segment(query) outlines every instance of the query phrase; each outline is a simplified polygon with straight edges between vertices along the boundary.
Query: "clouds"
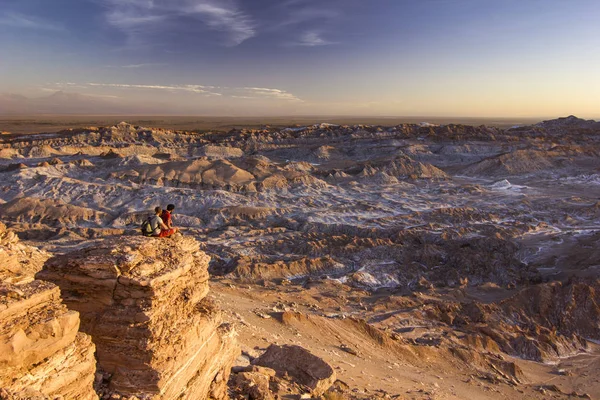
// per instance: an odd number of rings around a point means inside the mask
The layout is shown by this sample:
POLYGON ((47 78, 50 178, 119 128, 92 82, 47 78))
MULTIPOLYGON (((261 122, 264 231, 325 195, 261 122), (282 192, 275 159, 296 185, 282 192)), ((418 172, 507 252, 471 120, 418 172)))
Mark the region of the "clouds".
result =
POLYGON ((348 0, 344 3, 341 3, 336 0, 323 1, 309 0, 287 0, 280 3, 278 8, 281 15, 280 21, 270 29, 282 32, 293 32, 294 36, 288 39, 285 44, 289 46, 296 46, 313 47, 318 46, 333 45, 338 43, 325 38, 335 30, 339 28, 339 22, 344 19, 344 7, 354 0, 348 0))
POLYGON ((54 84, 55 90, 62 89, 69 89, 75 87, 83 89, 95 89, 129 90, 180 93, 186 93, 237 99, 248 99, 277 100, 289 102, 304 102, 292 93, 279 89, 255 87, 230 87, 212 86, 195 84, 173 85, 143 84, 105 83, 92 82, 79 84, 70 82, 68 83, 58 83, 54 84))
POLYGON ((36 17, 14 12, 8 12, 3 15, 0 14, 0 26, 6 26, 16 28, 50 31, 63 31, 66 29, 62 26, 36 17))
POLYGON ((222 94, 208 90, 208 87, 201 85, 151 85, 129 84, 101 83, 88 83, 84 85, 92 87, 118 88, 121 89, 137 89, 158 90, 162 90, 174 92, 180 91, 208 95, 221 96, 222 94))
POLYGON ((93 0, 102 3, 105 10, 104 15, 107 22, 126 35, 128 43, 136 45, 154 43, 158 40, 164 40, 169 35, 187 40, 195 36, 200 39, 204 38, 206 29, 220 35, 222 44, 231 47, 237 46, 252 38, 260 37, 261 42, 277 42, 284 45, 292 44, 310 47, 337 44, 327 38, 326 30, 331 29, 343 18, 345 4, 335 0, 324 2, 313 0, 266 0, 262 1, 250 0, 93 0))
POLYGON ((159 67, 169 65, 166 63, 140 63, 138 64, 130 64, 117 66, 111 65, 107 65, 106 68, 114 68, 133 69, 148 68, 155 67, 159 67))
POLYGON ((300 36, 299 41, 294 43, 295 45, 312 47, 317 46, 322 46, 335 44, 335 42, 328 41, 322 38, 320 33, 315 31, 310 31, 304 33, 300 36))
POLYGON ((221 32, 224 36, 224 44, 231 46, 236 46, 256 35, 255 23, 251 17, 240 10, 239 6, 232 0, 100 0, 106 7, 105 17, 108 23, 125 33, 130 41, 139 43, 154 33, 168 29, 179 29, 185 26, 191 27, 200 22, 213 31, 221 32))
POLYGON ((204 19, 207 25, 213 29, 221 31, 227 32, 229 36, 229 40, 232 45, 238 45, 242 43, 246 40, 256 35, 255 25, 252 19, 247 15, 236 9, 235 7, 211 4, 206 2, 201 2, 192 8, 193 12, 197 14, 204 19))
MULTIPOLYGON (((239 91, 245 92, 248 94, 244 96, 237 96, 237 98, 271 98, 281 100, 301 102, 303 101, 294 95, 288 92, 283 90, 266 88, 244 87, 245 88, 234 88, 234 90, 239 91)), ((235 95, 232 97, 236 97, 235 95)))

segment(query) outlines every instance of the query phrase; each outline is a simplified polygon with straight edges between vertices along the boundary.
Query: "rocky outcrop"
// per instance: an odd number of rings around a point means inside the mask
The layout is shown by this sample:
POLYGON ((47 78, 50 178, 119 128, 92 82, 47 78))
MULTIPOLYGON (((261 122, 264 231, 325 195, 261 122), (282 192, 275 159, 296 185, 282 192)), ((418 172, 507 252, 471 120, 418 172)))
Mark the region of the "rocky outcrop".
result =
POLYGON ((232 399, 240 399, 271 400, 285 398, 319 398, 330 389, 336 380, 336 374, 332 367, 324 360, 314 355, 304 348, 296 345, 285 345, 281 346, 271 345, 263 355, 253 360, 252 365, 234 367, 232 377, 230 381, 230 394, 232 399))
POLYGON ((92 386, 96 369, 94 354, 95 349, 89 336, 79 332, 79 313, 68 310, 61 300, 59 288, 53 284, 33 279, 50 255, 33 247, 22 244, 14 233, 0 222, 0 388, 4 388, 5 393, 0 393, 0 398, 30 399, 62 396, 67 399, 81 400, 98 399, 92 386))
POLYGON ((34 278, 35 273, 41 270, 44 262, 49 258, 49 254, 34 247, 22 244, 15 233, 7 229, 4 224, 0 222, 0 281, 16 284, 21 284, 31 282, 34 278))
POLYGON ((257 366, 249 366, 236 373, 232 379, 231 385, 233 389, 234 398, 245 398, 267 400, 273 400, 276 398, 271 390, 270 385, 271 381, 276 381, 276 371, 271 369, 257 366))
POLYGON ((307 350, 299 346, 291 345, 278 346, 272 344, 263 355, 254 361, 254 364, 272 369, 281 374, 287 374, 292 377, 299 383, 309 388, 314 396, 319 396, 329 389, 336 379, 336 374, 332 367, 322 359, 314 355, 307 350))
POLYGON ((91 335, 97 347, 98 367, 110 378, 106 383, 109 392, 124 395, 134 395, 156 399, 190 399, 225 398, 227 381, 232 364, 238 353, 234 331, 228 324, 222 324, 220 311, 206 296, 208 292, 208 256, 199 250, 199 244, 193 239, 179 236, 173 239, 151 239, 140 237, 129 237, 111 241, 49 260, 39 277, 60 285, 66 305, 81 313, 83 331, 91 335))
POLYGON ((296 260, 285 261, 279 260, 272 263, 256 261, 250 257, 243 256, 234 261, 235 268, 231 276, 245 280, 251 281, 262 280, 268 280, 291 279, 322 275, 341 273, 349 269, 342 264, 327 256, 316 258, 310 258, 306 257, 296 260))
POLYGON ((569 357, 588 350, 588 340, 600 340, 600 303, 597 298, 600 291, 600 279, 586 281, 574 280, 566 283, 554 282, 541 284, 525 288, 501 302, 488 304, 470 301, 461 303, 431 302, 425 307, 427 316, 456 328, 467 335, 462 340, 471 347, 482 350, 501 352, 525 359, 541 362, 554 362, 561 358, 569 357))
POLYGON ((80 320, 77 312, 68 310, 61 301, 59 288, 53 284, 37 280, 27 283, 16 285, 6 282, 0 283, 0 386, 15 399, 57 397, 76 400, 86 400, 97 399, 93 384, 96 367, 94 356, 94 347, 89 336, 78 331, 80 320))
POLYGON ((554 168, 558 165, 556 159, 559 154, 555 152, 549 152, 534 150, 516 150, 516 151, 487 158, 464 169, 462 173, 472 176, 488 176, 495 177, 521 175, 535 172, 548 170, 554 168))
POLYGON ((0 392, 0 400, 52 400, 47 396, 46 396, 40 392, 32 389, 26 389, 18 391, 9 390, 1 387, 0 392))

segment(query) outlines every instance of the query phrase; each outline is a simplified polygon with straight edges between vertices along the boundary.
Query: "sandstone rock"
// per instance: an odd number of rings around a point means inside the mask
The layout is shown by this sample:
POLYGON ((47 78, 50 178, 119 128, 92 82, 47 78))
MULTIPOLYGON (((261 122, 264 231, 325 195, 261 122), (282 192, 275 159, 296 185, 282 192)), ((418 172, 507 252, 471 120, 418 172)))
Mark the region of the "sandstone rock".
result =
POLYGON ((62 396, 66 399, 83 400, 98 399, 92 387, 96 366, 94 355, 94 347, 89 336, 78 332, 79 324, 78 312, 68 310, 61 301, 59 288, 50 283, 37 280, 17 286, 6 282, 0 283, 0 386, 13 393, 10 399, 33 398, 45 398, 21 392, 25 390, 37 391, 46 396, 62 396))
POLYGON ((310 258, 306 257, 301 259, 290 261, 286 261, 278 260, 273 263, 259 262, 253 262, 252 258, 248 257, 240 257, 236 261, 236 266, 233 275, 239 278, 258 280, 256 279, 272 280, 286 278, 292 278, 305 277, 324 274, 339 273, 347 270, 347 267, 328 256, 316 258, 310 258))
POLYGON ((263 374, 259 372, 242 372, 235 375, 233 382, 237 389, 248 396, 249 399, 254 400, 274 400, 275 398, 269 388, 270 379, 269 375, 263 374))
POLYGON ((336 381, 336 374, 332 367, 322 359, 314 355, 307 350, 299 346, 291 345, 278 346, 272 344, 263 355, 253 362, 256 365, 267 367, 275 370, 280 373, 287 373, 299 383, 304 385, 310 388, 314 396, 318 396, 324 393, 336 381))
POLYGON ((35 273, 41 270, 44 262, 49 258, 49 254, 34 247, 28 246, 21 243, 15 233, 7 229, 5 225, 0 222, 0 280, 16 284, 21 283, 25 283, 33 281, 35 273))
POLYGON ((192 238, 152 239, 141 237, 128 237, 117 240, 108 240, 97 246, 50 259, 38 277, 54 282, 60 286, 66 305, 81 313, 83 331, 91 335, 97 347, 98 367, 112 375, 108 390, 123 395, 134 395, 156 399, 189 399, 224 398, 230 369, 239 352, 235 339, 235 331, 228 325, 222 324, 220 311, 206 296, 208 292, 208 256, 199 250, 199 243, 192 238))
POLYGON ((2 388, 0 391, 0 400, 53 400, 49 398, 51 397, 46 396, 40 392, 32 389, 26 389, 19 391, 13 391, 6 389, 2 388))

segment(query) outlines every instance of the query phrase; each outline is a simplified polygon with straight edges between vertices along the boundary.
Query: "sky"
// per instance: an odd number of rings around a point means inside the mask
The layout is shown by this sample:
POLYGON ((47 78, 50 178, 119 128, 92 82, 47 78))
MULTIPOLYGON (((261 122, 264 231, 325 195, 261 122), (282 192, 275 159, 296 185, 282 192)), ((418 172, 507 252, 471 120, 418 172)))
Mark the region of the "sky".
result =
POLYGON ((569 115, 600 119, 600 0, 589 0, 0 0, 0 101, 0 106, 18 111, 22 107, 56 102, 67 108, 86 105, 99 112, 109 109, 148 114, 259 116, 288 115, 524 117, 555 117, 569 115))

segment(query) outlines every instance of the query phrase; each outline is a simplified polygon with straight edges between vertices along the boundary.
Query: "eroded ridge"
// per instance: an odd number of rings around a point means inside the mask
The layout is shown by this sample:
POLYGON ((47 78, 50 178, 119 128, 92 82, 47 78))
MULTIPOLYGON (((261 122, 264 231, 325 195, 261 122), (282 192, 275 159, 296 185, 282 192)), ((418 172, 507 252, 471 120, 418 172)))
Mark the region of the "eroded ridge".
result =
POLYGON ((234 328, 222 323, 220 312, 208 297, 208 256, 200 250, 197 240, 182 237, 166 240, 128 237, 117 240, 108 240, 94 246, 51 259, 37 276, 60 285, 65 303, 71 308, 80 312, 82 317, 82 330, 92 336, 96 345, 99 369, 106 374, 106 390, 123 395, 149 396, 155 399, 191 399, 224 398, 226 394, 226 385, 233 360, 238 356, 234 328))

